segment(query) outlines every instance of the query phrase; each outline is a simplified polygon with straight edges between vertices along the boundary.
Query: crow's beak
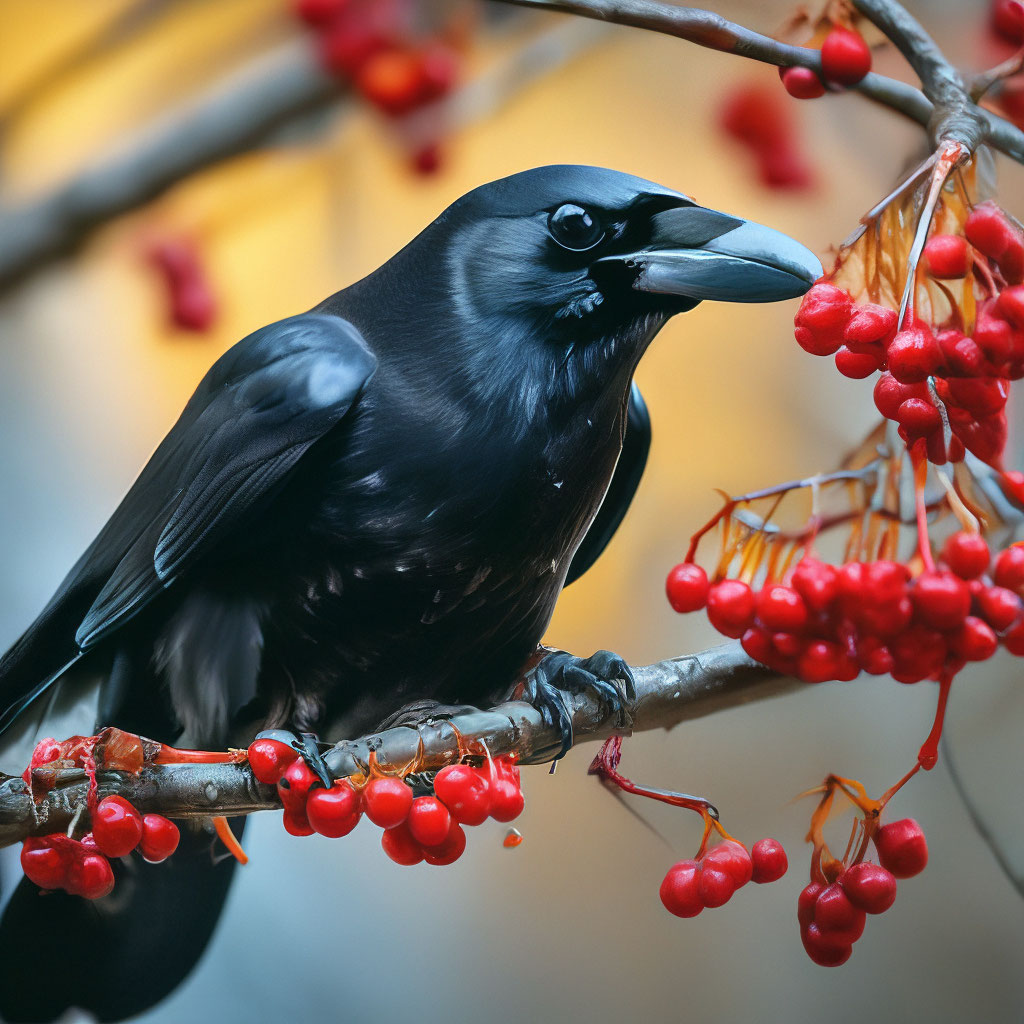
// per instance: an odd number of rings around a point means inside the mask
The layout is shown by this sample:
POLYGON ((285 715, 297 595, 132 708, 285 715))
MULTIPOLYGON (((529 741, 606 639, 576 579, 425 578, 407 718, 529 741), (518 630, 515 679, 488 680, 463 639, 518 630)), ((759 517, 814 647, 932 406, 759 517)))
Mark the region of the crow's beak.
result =
POLYGON ((652 216, 651 247, 621 255, 606 257, 597 264, 616 263, 633 274, 632 288, 650 293, 696 300, 706 299, 737 302, 768 302, 801 296, 822 273, 822 265, 810 250, 786 235, 765 226, 697 206, 684 206, 665 210, 652 216))

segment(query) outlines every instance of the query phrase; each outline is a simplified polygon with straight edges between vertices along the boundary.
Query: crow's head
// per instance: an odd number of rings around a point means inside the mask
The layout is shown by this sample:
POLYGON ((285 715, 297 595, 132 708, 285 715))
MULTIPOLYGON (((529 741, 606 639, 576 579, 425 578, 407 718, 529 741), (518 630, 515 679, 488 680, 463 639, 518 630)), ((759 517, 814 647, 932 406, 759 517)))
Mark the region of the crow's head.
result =
POLYGON ((671 315, 689 309, 705 298, 748 303, 799 297, 821 273, 821 264, 808 249, 775 230, 700 206, 683 194, 639 178, 602 168, 582 166, 548 166, 527 171, 479 187, 456 202, 440 219, 453 233, 446 251, 453 290, 466 313, 484 318, 505 315, 554 326, 561 320, 568 333, 587 334, 592 323, 599 332, 640 315, 655 312, 671 315))

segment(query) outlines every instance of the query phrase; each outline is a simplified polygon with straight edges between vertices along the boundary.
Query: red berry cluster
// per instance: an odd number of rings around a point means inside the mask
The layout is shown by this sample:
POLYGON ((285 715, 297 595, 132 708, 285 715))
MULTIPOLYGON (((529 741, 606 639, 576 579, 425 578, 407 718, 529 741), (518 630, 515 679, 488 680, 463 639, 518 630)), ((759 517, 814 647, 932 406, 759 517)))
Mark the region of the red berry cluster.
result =
POLYGON ((179 832, 174 823, 158 814, 141 815, 125 798, 114 795, 102 799, 92 812, 92 831, 77 841, 61 833, 30 838, 23 843, 21 862, 25 875, 43 889, 63 889, 72 894, 95 899, 108 895, 114 887, 114 877, 108 858, 123 857, 138 849, 148 862, 159 862, 170 856, 178 846, 179 832))
POLYGON ((147 259, 159 276, 166 296, 168 321, 173 325, 187 331, 200 332, 208 330, 216 319, 217 302, 198 246, 193 240, 167 237, 148 246, 147 259))
POLYGON ((788 867, 788 861, 783 847, 775 839, 763 839, 754 844, 750 852, 739 842, 729 839, 711 848, 695 859, 686 859, 675 864, 667 873, 660 887, 660 897, 665 908, 675 916, 687 918, 695 917, 704 909, 722 906, 730 899, 734 892, 751 881, 761 884, 776 881, 784 875, 788 867))
POLYGON ((965 448, 998 468, 1007 438, 1005 409, 1011 381, 1024 375, 1024 232, 991 200, 974 208, 965 220, 965 235, 935 235, 924 248, 923 261, 932 277, 942 279, 965 277, 972 263, 982 263, 992 283, 992 294, 978 303, 973 331, 969 336, 953 318, 936 328, 920 319, 908 318, 898 332, 896 311, 875 304, 855 304, 846 291, 822 279, 805 295, 795 318, 795 338, 804 350, 819 356, 834 355, 837 369, 846 376, 860 380, 882 370, 874 390, 874 403, 883 416, 899 424, 899 434, 910 448, 917 446, 935 464, 962 460, 965 448), (952 436, 947 448, 941 405, 944 409, 952 436))
POLYGON ((512 755, 487 760, 480 768, 460 763, 441 769, 434 778, 434 795, 414 796, 413 789, 400 778, 385 776, 372 777, 358 789, 349 779, 340 780, 325 789, 294 749, 273 739, 258 739, 248 749, 250 767, 258 781, 276 785, 284 808, 284 826, 292 835, 320 834, 334 839, 352 832, 363 816, 384 830, 381 844, 386 854, 398 864, 410 865, 425 861, 438 866, 458 860, 467 845, 463 826, 478 826, 490 817, 501 822, 512 822, 524 809, 519 770, 512 755))
POLYGON ((880 864, 861 861, 846 868, 830 883, 813 881, 801 892, 798 902, 798 917, 803 945, 812 961, 821 966, 838 966, 850 959, 853 944, 863 933, 867 914, 881 914, 892 906, 896 898, 897 880, 911 877, 921 872, 928 862, 927 845, 923 831, 914 819, 903 819, 881 827, 873 837, 880 864))
MULTIPOLYGON (((872 68, 872 54, 863 38, 857 31, 837 25, 827 33, 821 43, 822 72, 826 83, 837 88, 848 88, 857 85, 872 68)), ((824 95, 827 86, 812 69, 801 67, 780 67, 779 74, 787 93, 798 99, 813 99, 824 95)))
MULTIPOLYGON (((293 0, 294 13, 316 33, 322 62, 328 71, 350 84, 371 104, 389 117, 403 116, 448 94, 455 85, 459 70, 457 52, 441 38, 421 40, 411 38, 402 5, 386 0, 293 0)), ((421 148, 413 155, 413 166, 425 174, 437 167, 437 145, 431 144, 421 148)))
POLYGON ((787 582, 768 582, 757 592, 741 580, 725 579, 710 585, 702 567, 684 561, 670 572, 666 586, 669 601, 678 612, 690 612, 706 606, 709 621, 723 635, 739 639, 748 655, 775 670, 814 683, 830 680, 852 680, 862 671, 875 675, 888 674, 906 684, 933 677, 944 669, 990 658, 1001 642, 1012 654, 1024 656, 1024 545, 1014 545, 1000 553, 990 570, 990 548, 981 536, 960 531, 947 539, 938 568, 912 576, 907 566, 896 561, 852 562, 836 567, 807 555, 794 567, 787 582))

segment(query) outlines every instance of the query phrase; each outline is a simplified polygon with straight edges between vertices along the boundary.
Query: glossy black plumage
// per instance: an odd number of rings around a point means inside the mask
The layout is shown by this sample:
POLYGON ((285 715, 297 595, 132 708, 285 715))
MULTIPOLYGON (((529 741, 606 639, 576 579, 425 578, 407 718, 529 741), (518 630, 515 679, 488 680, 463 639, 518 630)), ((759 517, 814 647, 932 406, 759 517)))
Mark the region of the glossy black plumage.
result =
MULTIPOLYGON (((605 169, 567 166, 536 169, 481 187, 459 200, 383 267, 315 308, 250 335, 218 360, 118 510, 42 614, 0 663, 0 730, 11 723, 48 684, 92 673, 102 677, 101 722, 206 747, 245 741, 264 724, 318 730, 327 735, 358 733, 413 699, 485 703, 510 691, 539 643, 563 584, 585 571, 608 543, 632 498, 645 462, 650 429, 637 391, 630 404, 632 375, 647 345, 669 317, 705 297, 783 297, 802 293, 820 269, 810 254, 781 235, 702 208, 672 190, 605 169), (626 454, 616 470, 628 421, 626 454)), ((101 1017, 116 1011, 89 1003, 101 1017)))

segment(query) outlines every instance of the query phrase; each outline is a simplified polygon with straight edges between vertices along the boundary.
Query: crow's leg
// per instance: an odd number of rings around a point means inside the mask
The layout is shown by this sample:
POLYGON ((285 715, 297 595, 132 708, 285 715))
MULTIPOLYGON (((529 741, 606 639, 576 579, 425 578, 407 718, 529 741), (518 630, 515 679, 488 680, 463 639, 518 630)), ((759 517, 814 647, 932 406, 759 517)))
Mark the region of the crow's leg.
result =
POLYGON ((635 698, 635 685, 631 670, 622 658, 612 652, 600 651, 588 658, 580 658, 558 650, 549 650, 516 688, 513 695, 534 705, 547 725, 558 729, 561 739, 561 748, 555 759, 560 759, 571 748, 574 739, 570 698, 574 694, 591 693, 613 714, 619 717, 619 728, 627 730, 633 725, 629 706, 635 698))

